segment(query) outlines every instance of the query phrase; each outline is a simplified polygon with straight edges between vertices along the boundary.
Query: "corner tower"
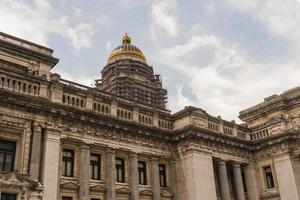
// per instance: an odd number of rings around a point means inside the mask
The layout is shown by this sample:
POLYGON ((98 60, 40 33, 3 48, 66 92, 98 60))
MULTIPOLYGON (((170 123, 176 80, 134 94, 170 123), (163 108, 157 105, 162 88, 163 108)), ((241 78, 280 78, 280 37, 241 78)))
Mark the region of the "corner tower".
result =
POLYGON ((160 75, 155 75, 152 67, 147 64, 146 58, 141 50, 137 47, 131 44, 131 39, 126 32, 122 39, 122 44, 114 49, 111 53, 108 58, 107 65, 103 69, 101 73, 103 78, 97 82, 97 86, 100 90, 108 92, 127 99, 153 107, 164 109, 166 105, 167 95, 167 89, 162 88, 162 84, 161 80, 160 75))

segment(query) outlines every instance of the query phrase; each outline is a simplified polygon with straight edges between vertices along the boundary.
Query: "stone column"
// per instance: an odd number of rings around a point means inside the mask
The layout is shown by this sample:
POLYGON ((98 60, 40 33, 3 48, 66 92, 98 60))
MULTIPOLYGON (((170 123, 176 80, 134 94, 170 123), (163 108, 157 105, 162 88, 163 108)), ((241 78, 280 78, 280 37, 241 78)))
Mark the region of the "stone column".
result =
POLYGON ((60 135, 59 130, 54 129, 50 128, 46 128, 45 147, 44 172, 43 181, 44 189, 43 200, 50 200, 59 199, 59 174, 60 152, 60 135))
POLYGON ((33 179, 38 180, 39 180, 40 165, 41 151, 41 132, 42 130, 41 126, 35 123, 33 125, 33 132, 31 152, 30 169, 30 174, 33 179))
POLYGON ((132 200, 139 200, 139 181, 138 164, 138 158, 136 153, 133 153, 129 155, 130 161, 130 193, 131 191, 130 198, 132 200))
POLYGON ((249 164, 245 166, 245 179, 247 191, 248 197, 249 200, 258 200, 260 199, 259 194, 259 190, 256 181, 257 179, 255 173, 255 167, 250 164, 249 164))
POLYGON ((178 200, 177 187, 176 169, 176 162, 175 160, 171 160, 170 163, 170 172, 171 176, 170 179, 171 177, 170 183, 171 181, 171 190, 173 195, 173 199, 171 200, 178 200))
POLYGON ((151 187, 153 195, 153 200, 160 200, 160 188, 159 171, 159 166, 158 159, 157 157, 153 157, 152 159, 151 157, 151 187))
POLYGON ((244 190, 242 177, 240 164, 238 163, 233 163, 233 171, 234 179, 236 194, 236 199, 239 200, 245 200, 245 195, 244 190))
POLYGON ((219 179, 220 189, 222 200, 231 200, 229 186, 228 178, 227 174, 226 163, 224 160, 218 160, 218 165, 219 179))
POLYGON ((116 178, 115 159, 115 150, 110 148, 106 150, 106 168, 105 172, 106 176, 105 178, 106 184, 106 200, 115 200, 116 198, 116 178))
POLYGON ((80 164, 79 183, 79 188, 80 186, 79 193, 79 199, 82 200, 89 200, 89 189, 90 171, 90 153, 89 146, 83 143, 82 143, 80 147, 80 164))

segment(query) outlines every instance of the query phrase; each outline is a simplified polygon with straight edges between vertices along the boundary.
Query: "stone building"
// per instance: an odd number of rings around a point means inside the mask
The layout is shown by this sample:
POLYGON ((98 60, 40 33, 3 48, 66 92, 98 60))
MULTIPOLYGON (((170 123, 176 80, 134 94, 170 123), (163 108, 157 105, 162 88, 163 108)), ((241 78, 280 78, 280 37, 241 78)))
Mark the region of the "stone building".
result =
POLYGON ((298 200, 300 187, 300 88, 296 87, 279 95, 272 95, 259 104, 240 112, 239 118, 246 123, 240 124, 209 115, 205 110, 189 106, 174 114, 165 107, 167 92, 163 87, 159 75, 155 75, 152 67, 148 65, 146 58, 140 49, 133 45, 129 36, 125 35, 120 46, 113 50, 102 72, 102 79, 96 80, 96 87, 88 87, 61 78, 59 74, 52 73, 51 69, 60 61, 53 56, 53 50, 0 32, 0 192, 1 200, 53 200, 57 199, 64 200, 201 200, 298 200))

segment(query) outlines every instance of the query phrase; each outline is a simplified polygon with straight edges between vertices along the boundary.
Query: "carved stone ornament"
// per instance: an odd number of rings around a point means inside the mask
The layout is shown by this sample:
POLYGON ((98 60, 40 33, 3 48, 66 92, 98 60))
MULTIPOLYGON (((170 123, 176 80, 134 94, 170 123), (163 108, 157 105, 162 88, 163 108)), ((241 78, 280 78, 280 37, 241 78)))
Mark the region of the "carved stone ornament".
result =
POLYGON ((101 184, 92 184, 94 185, 90 185, 90 191, 95 192, 97 192, 104 193, 106 190, 105 186, 101 184))
POLYGON ((27 69, 28 69, 28 73, 33 73, 31 74, 35 73, 37 76, 40 68, 40 62, 34 61, 31 60, 28 64, 27 69))
POLYGON ((71 190, 77 190, 79 187, 79 183, 78 185, 77 181, 73 180, 61 180, 60 183, 60 185, 62 189, 71 190))
POLYGON ((13 173, 8 173, 0 174, 0 188, 9 187, 23 188, 34 189, 41 189, 42 187, 41 183, 38 182, 38 181, 31 179, 28 175, 22 174, 15 172, 11 172, 13 173))
POLYGON ((128 187, 121 186, 116 188, 116 193, 123 194, 130 194, 130 189, 129 191, 128 187))
POLYGON ((173 196, 171 192, 168 190, 161 190, 161 196, 164 197, 171 198, 173 196))
POLYGON ((140 195, 145 196, 152 196, 152 192, 151 189, 147 189, 149 188, 140 190, 140 195))

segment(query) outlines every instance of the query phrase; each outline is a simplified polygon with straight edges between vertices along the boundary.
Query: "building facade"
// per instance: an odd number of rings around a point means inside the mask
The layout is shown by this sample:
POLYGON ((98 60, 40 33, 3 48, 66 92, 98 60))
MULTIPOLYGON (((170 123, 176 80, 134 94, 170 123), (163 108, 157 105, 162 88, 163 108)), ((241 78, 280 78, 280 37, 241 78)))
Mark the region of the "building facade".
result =
POLYGON ((155 74, 153 68, 149 65, 142 51, 131 43, 131 38, 126 34, 122 40, 122 44, 113 50, 102 72, 102 79, 96 80, 95 87, 89 87, 63 79, 50 70, 60 61, 53 56, 53 50, 0 32, 0 192, 1 200, 106 200, 290 200, 300 200, 300 88, 296 87, 281 94, 268 97, 262 103, 241 111, 239 117, 244 123, 240 124, 209 115, 205 110, 189 106, 178 112, 173 114, 166 107, 167 90, 163 88, 160 76, 155 74))

